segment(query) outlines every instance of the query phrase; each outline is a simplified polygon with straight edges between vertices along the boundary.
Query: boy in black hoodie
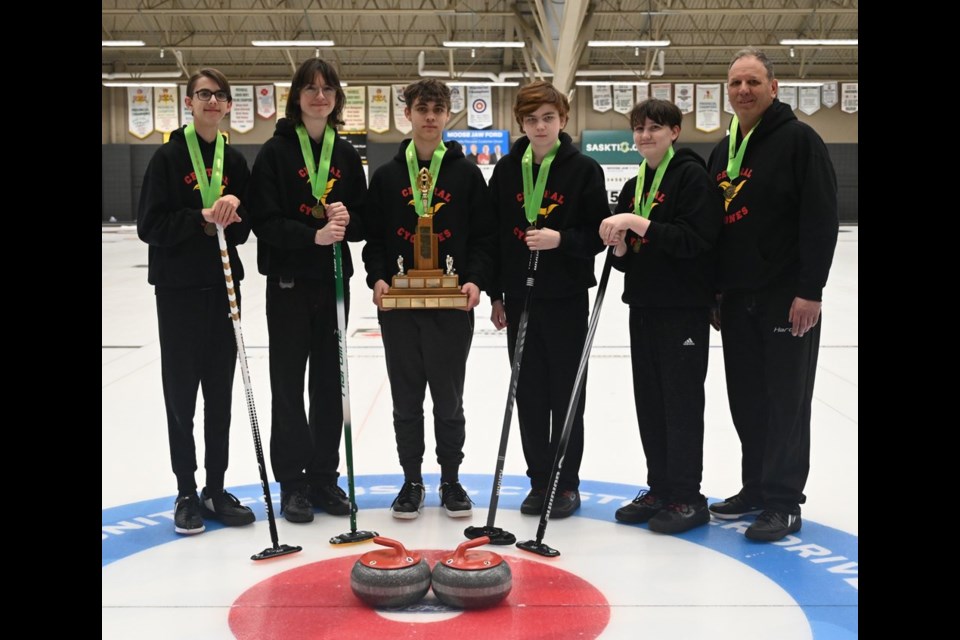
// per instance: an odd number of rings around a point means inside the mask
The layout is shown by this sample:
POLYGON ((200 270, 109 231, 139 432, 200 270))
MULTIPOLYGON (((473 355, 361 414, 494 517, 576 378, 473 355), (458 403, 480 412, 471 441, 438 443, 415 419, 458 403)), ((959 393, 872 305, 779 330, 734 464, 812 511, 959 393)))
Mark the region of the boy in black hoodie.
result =
POLYGON ((391 508, 394 518, 416 519, 425 501, 421 468, 425 448, 423 402, 427 384, 433 401, 437 459, 441 469, 440 501, 451 518, 472 515, 471 501, 459 482, 458 472, 463 456, 465 424, 462 402, 466 362, 472 340, 475 308, 481 291, 488 288, 495 228, 488 206, 487 189, 479 169, 466 159, 458 142, 442 142, 442 131, 449 118, 450 90, 444 83, 426 78, 405 88, 405 114, 413 126, 413 139, 403 141, 394 160, 376 170, 370 185, 367 223, 368 235, 363 254, 368 284, 373 290, 373 301, 377 305, 394 408, 394 426, 400 463, 404 472, 405 483, 391 508), (444 309, 384 310, 382 299, 396 270, 399 255, 407 266, 413 265, 413 235, 418 225, 415 199, 420 197, 410 176, 427 167, 433 178, 433 196, 425 215, 433 216, 433 231, 439 239, 440 266, 452 258, 467 298, 467 310, 444 309))
POLYGON ((719 234, 722 215, 720 200, 707 175, 703 160, 690 149, 673 150, 673 143, 680 134, 683 113, 670 101, 650 99, 636 105, 629 115, 638 152, 644 157, 637 176, 628 181, 620 192, 615 214, 600 225, 600 234, 606 244, 614 246, 615 267, 625 273, 623 301, 630 306, 630 330, 634 396, 639 429, 647 463, 649 491, 643 490, 630 504, 618 509, 614 517, 623 523, 649 522, 650 530, 662 533, 679 533, 710 522, 706 501, 701 491, 704 427, 704 383, 707 371, 709 344, 709 312, 714 300, 714 269, 710 254, 719 234))
POLYGON ((237 356, 217 236, 217 224, 224 228, 239 303, 243 267, 235 247, 247 240, 250 228, 240 202, 245 198, 249 172, 242 154, 226 144, 217 127, 232 106, 229 82, 216 69, 202 69, 188 80, 186 105, 193 113, 193 123, 171 133, 170 140, 155 153, 144 176, 137 222, 139 238, 149 244, 148 281, 155 286, 161 354, 162 377, 172 465, 179 486, 174 519, 176 533, 191 534, 204 532, 203 516, 216 519, 231 527, 255 522, 254 513, 223 489, 228 461, 232 387, 237 356), (197 466, 193 426, 198 386, 203 389, 206 485, 198 498, 194 476, 197 466))
MULTIPOLYGON (((497 329, 507 328, 509 354, 512 361, 523 302, 531 250, 540 253, 516 398, 522 443, 532 489, 521 505, 521 513, 539 516, 543 507, 550 473, 587 332, 588 288, 595 286, 594 257, 604 247, 596 232, 602 219, 609 215, 603 173, 598 163, 579 152, 563 129, 569 113, 568 99, 547 82, 537 81, 518 90, 513 113, 525 135, 497 165, 489 186, 498 223, 499 250, 497 286, 491 294, 493 305, 491 320, 497 329)), ((580 507, 579 472, 583 448, 585 398, 580 399, 550 516, 557 518, 568 517, 580 507)))
MULTIPOLYGON (((317 57, 302 63, 293 78, 285 118, 278 122, 274 136, 263 145, 255 163, 251 184, 250 207, 253 229, 258 238, 258 267, 267 278, 267 307, 272 405, 271 464, 281 487, 281 510, 288 522, 312 522, 315 507, 334 515, 349 515, 349 500, 337 484, 342 420, 333 246, 335 242, 362 240, 361 218, 365 200, 366 182, 360 157, 352 146, 336 134, 345 100, 336 69, 317 57), (304 375, 309 361, 309 417, 304 409, 304 375)), ((347 242, 342 243, 345 304, 349 310, 349 279, 354 271, 347 242)))

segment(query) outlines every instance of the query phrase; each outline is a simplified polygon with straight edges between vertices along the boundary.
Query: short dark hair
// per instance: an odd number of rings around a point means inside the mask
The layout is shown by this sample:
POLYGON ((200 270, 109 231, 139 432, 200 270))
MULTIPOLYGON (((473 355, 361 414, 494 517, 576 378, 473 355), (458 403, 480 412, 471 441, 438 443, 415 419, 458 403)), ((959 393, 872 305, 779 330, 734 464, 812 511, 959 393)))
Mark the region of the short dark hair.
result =
POLYGON ((205 77, 213 81, 218 85, 220 90, 226 91, 228 95, 228 101, 232 101, 232 95, 230 85, 224 74, 218 70, 213 68, 203 68, 190 77, 187 84, 187 96, 193 98, 195 86, 200 78, 205 77))
POLYGON ((682 112, 673 102, 661 99, 650 98, 635 105, 628 115, 632 129, 644 124, 648 118, 655 123, 672 128, 682 126, 682 112))
POLYGON ((768 78, 771 81, 775 79, 774 69, 773 64, 763 50, 753 47, 748 47, 742 49, 735 53, 728 68, 732 67, 735 62, 744 57, 755 57, 758 61, 762 63, 766 70, 768 78))
POLYGON ((560 118, 567 118, 570 111, 570 106, 567 97, 559 91, 549 82, 540 80, 525 85, 517 92, 513 111, 518 124, 523 128, 523 118, 531 114, 545 104, 556 106, 560 118))
POLYGON ((301 64, 293 76, 285 112, 286 117, 298 124, 302 124, 302 111, 300 105, 300 94, 303 88, 313 83, 317 74, 321 74, 328 86, 336 89, 335 106, 328 119, 328 124, 334 127, 344 124, 342 114, 345 102, 345 97, 337 71, 331 64, 319 58, 310 58, 301 64))
POLYGON ((425 78, 410 84, 404 89, 403 93, 405 104, 407 108, 412 108, 418 98, 422 104, 433 102, 444 106, 448 112, 451 108, 451 93, 449 88, 445 83, 433 78, 425 78))

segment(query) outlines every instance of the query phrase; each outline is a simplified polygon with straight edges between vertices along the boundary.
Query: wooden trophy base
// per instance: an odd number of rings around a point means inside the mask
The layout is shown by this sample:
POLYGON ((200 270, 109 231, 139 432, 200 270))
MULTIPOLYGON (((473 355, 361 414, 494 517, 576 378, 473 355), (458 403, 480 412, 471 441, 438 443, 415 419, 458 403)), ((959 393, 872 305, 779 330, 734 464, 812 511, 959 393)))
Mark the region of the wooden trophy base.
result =
POLYGON ((405 275, 393 275, 390 291, 382 296, 382 307, 388 309, 466 309, 467 295, 461 292, 458 275, 445 275, 442 269, 411 269, 405 275))

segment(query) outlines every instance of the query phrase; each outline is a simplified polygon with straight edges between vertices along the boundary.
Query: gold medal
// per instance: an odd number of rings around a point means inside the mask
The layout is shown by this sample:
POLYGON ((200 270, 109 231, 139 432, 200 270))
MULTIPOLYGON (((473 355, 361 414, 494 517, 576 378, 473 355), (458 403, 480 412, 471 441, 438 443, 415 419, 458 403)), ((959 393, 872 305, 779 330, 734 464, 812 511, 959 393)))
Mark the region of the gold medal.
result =
POLYGON ((525 233, 528 233, 532 231, 536 231, 537 229, 537 227, 533 225, 530 226, 529 226, 525 229, 525 233))
POLYGON ((325 214, 325 207, 322 203, 318 202, 315 206, 311 208, 311 213, 314 218, 319 219, 324 218, 325 214))
POLYGON ((209 222, 204 223, 204 232, 209 236, 217 236, 217 228, 215 223, 209 222))
POLYGON ((637 238, 632 247, 633 252, 635 253, 639 253, 641 249, 642 241, 642 239, 638 238, 637 238))
POLYGON ((732 184, 724 189, 723 195, 726 200, 730 201, 736 196, 737 192, 737 188, 732 184))

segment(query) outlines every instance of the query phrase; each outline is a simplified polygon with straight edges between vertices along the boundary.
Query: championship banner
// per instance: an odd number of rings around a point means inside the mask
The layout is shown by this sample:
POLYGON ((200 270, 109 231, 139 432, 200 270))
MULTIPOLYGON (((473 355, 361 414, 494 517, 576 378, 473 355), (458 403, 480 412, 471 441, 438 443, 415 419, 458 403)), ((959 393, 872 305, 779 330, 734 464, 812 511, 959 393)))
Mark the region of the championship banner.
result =
POLYGON ((171 88, 165 87, 156 87, 154 90, 154 102, 155 124, 156 130, 165 133, 169 133, 179 128, 179 120, 178 91, 176 87, 171 88))
POLYGON ((650 90, 652 98, 670 101, 672 99, 671 88, 671 83, 655 83, 650 85, 650 90))
POLYGON ((240 133, 246 133, 253 129, 255 121, 255 108, 254 91, 253 86, 250 85, 232 86, 232 109, 230 113, 230 128, 240 133))
POLYGON ((461 85, 448 85, 451 93, 451 113, 458 113, 464 110, 465 106, 465 94, 464 96, 465 88, 461 85))
POLYGON ((636 102, 639 103, 649 99, 650 95, 650 89, 649 84, 643 84, 636 87, 636 102))
POLYGON ((825 107, 830 108, 834 107, 838 101, 838 86, 837 82, 825 82, 822 86, 822 103, 825 107))
POLYGON ((676 87, 675 104, 684 115, 694 112, 694 85, 691 83, 677 83, 676 87))
POLYGON ((389 129, 390 107, 390 86, 367 86, 369 105, 369 130, 378 133, 386 133, 389 129))
POLYGON ((469 86, 467 89, 467 101, 469 105, 468 118, 468 126, 472 129, 487 129, 493 126, 492 107, 492 88, 489 86, 469 86))
MULTIPOLYGON (((186 106, 185 99, 180 101, 181 116, 180 120, 184 126, 193 122, 193 117, 192 110, 186 106)), ((179 95, 185 98, 187 95, 187 85, 179 85, 179 95)))
POLYGON ((277 111, 276 115, 277 121, 285 116, 286 108, 288 101, 291 88, 290 86, 276 86, 276 93, 277 111))
POLYGON ((412 125, 405 115, 405 110, 406 106, 403 92, 407 85, 399 84, 392 85, 393 91, 394 123, 394 127, 403 134, 409 133, 412 129, 412 125))
POLYGON ((628 114, 634 105, 634 91, 632 85, 623 85, 615 84, 613 87, 613 102, 615 111, 624 115, 628 114))
POLYGON ((595 111, 603 113, 609 111, 612 107, 612 102, 611 87, 608 85, 596 85, 592 87, 592 96, 593 108, 595 111))
POLYGON ((492 176, 495 164, 505 155, 509 152, 509 132, 505 130, 496 130, 492 129, 480 130, 466 129, 468 130, 447 130, 443 132, 443 141, 456 140, 463 148, 463 152, 467 160, 478 165, 487 183, 492 176))
POLYGON ((841 110, 846 113, 856 113, 858 110, 858 83, 843 83, 841 95, 842 97, 841 106, 841 110))
POLYGON ((274 84, 268 85, 259 85, 255 86, 257 110, 257 116, 266 119, 272 118, 276 113, 274 84))
POLYGON ((720 118, 721 84, 696 84, 696 128, 701 131, 706 132, 712 132, 720 129, 720 118))
POLYGON ((811 115, 819 110, 821 105, 820 88, 818 85, 813 87, 800 87, 799 98, 799 110, 806 115, 811 115))
POLYGON ((723 109, 725 113, 732 114, 736 113, 733 108, 729 97, 729 93, 725 90, 723 92, 723 109))
POLYGON ((778 97, 781 102, 790 106, 791 110, 796 110, 798 106, 798 91, 796 86, 788 86, 780 85, 778 97))
POLYGON ((346 87, 343 89, 345 96, 345 100, 343 112, 344 130, 351 131, 360 131, 365 130, 366 125, 365 114, 366 106, 365 91, 365 87, 346 87))
POLYGON ((143 139, 149 136, 154 130, 154 126, 152 102, 152 90, 148 87, 128 87, 127 91, 128 95, 127 101, 128 105, 128 131, 137 138, 143 139))
POLYGON ((608 204, 615 205, 621 189, 628 179, 637 176, 638 166, 642 160, 635 145, 632 132, 625 130, 584 130, 582 134, 581 144, 582 152, 600 163, 604 172, 606 189, 608 194, 608 204))

